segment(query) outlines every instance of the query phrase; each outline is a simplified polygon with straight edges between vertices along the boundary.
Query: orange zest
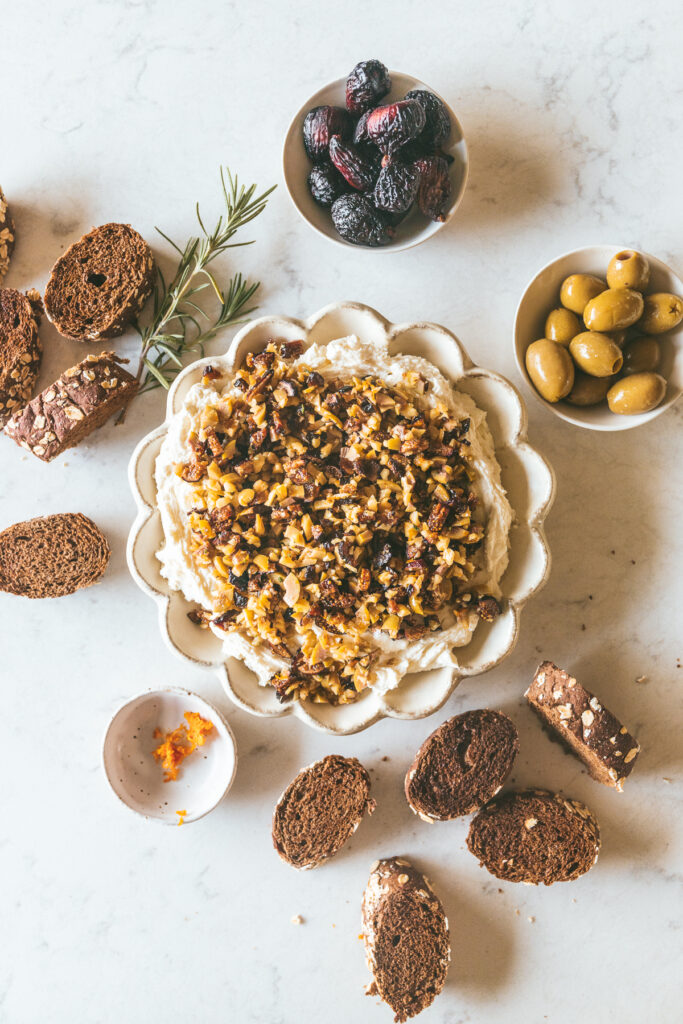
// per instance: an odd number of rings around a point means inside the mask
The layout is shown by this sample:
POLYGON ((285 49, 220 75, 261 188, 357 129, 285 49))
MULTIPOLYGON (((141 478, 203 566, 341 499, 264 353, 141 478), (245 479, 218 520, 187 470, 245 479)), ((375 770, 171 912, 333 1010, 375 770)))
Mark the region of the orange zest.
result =
POLYGON ((187 814, 187 810, 178 810, 174 813, 179 817, 177 824, 179 826, 183 825, 185 821, 185 817, 187 814))
POLYGON ((180 767, 185 758, 191 754, 196 748, 205 744, 207 736, 214 728, 213 723, 203 718, 196 712, 185 712, 184 717, 187 721, 164 736, 160 729, 156 728, 153 735, 156 740, 163 737, 163 741, 153 752, 153 756, 160 764, 164 771, 164 782, 177 780, 180 767))

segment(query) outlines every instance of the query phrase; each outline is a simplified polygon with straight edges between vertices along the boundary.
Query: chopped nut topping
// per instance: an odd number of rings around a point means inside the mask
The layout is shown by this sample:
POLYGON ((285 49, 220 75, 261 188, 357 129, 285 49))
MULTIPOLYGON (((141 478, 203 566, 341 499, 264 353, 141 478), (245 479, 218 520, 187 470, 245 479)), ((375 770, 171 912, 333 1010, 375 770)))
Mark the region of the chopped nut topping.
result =
POLYGON ((228 386, 216 390, 216 403, 205 408, 188 442, 187 460, 175 472, 192 487, 192 511, 188 513, 194 562, 214 574, 222 596, 211 625, 227 631, 238 631, 282 657, 288 664, 270 679, 280 700, 305 699, 317 702, 348 703, 370 684, 375 650, 371 634, 380 630, 393 639, 413 639, 443 628, 443 619, 469 622, 474 611, 489 622, 501 611, 495 597, 468 592, 484 533, 483 516, 474 517, 479 501, 471 486, 474 475, 468 450, 469 421, 452 419, 443 405, 420 410, 414 387, 390 387, 375 376, 327 379, 306 365, 285 362, 301 354, 301 342, 270 343, 264 351, 250 355, 228 386))

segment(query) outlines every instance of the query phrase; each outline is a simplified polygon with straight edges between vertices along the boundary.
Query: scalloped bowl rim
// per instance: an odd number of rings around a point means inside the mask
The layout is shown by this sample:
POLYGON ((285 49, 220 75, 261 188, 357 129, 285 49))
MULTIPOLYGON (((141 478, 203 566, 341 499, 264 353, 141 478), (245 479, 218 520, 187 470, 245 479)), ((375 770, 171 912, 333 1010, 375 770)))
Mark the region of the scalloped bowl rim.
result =
MULTIPOLYGON (((479 367, 471 360, 459 339, 444 327, 428 321, 393 324, 371 307, 361 303, 342 302, 329 304, 305 319, 274 315, 264 316, 250 322, 235 335, 227 350, 220 356, 203 357, 186 367, 178 376, 168 394, 165 419, 160 425, 141 439, 132 454, 129 464, 129 482, 137 507, 137 513, 129 534, 127 548, 128 567, 135 582, 156 604, 162 638, 172 653, 197 667, 214 672, 235 704, 252 714, 263 717, 280 717, 292 714, 317 729, 334 735, 346 735, 363 730, 384 717, 415 719, 433 714, 447 701, 462 678, 482 674, 496 666, 513 650, 519 635, 521 610, 527 602, 548 580, 552 559, 542 525, 554 501, 556 487, 554 471, 544 456, 528 443, 526 407, 517 388, 499 374, 479 367), (463 368, 457 379, 486 380, 503 389, 515 405, 515 426, 507 442, 497 447, 497 452, 507 449, 531 454, 541 482, 542 497, 524 523, 538 542, 543 561, 542 568, 523 595, 506 599, 511 619, 511 632, 506 646, 487 662, 451 669, 449 682, 436 696, 418 708, 404 711, 391 705, 390 700, 398 691, 388 691, 389 704, 373 691, 365 691, 363 698, 372 698, 375 704, 364 719, 347 727, 332 721, 322 721, 308 710, 305 702, 292 702, 266 711, 240 696, 231 682, 229 663, 222 659, 206 659, 190 654, 175 642, 168 622, 174 598, 184 600, 179 591, 170 591, 160 574, 158 561, 154 558, 154 583, 138 564, 136 547, 141 533, 158 512, 157 507, 146 500, 142 488, 156 495, 154 472, 141 471, 140 464, 152 446, 157 445, 166 433, 171 419, 175 414, 176 397, 185 384, 204 364, 224 361, 228 369, 248 335, 271 325, 286 325, 296 329, 306 339, 319 322, 341 313, 369 316, 388 338, 420 330, 434 331, 456 347, 463 368)), ((332 713, 359 707, 360 701, 333 709, 332 713)), ((312 705, 312 709, 332 709, 331 705, 312 705)), ((436 669, 422 675, 438 674, 446 669, 436 669)))
POLYGON ((454 216, 462 201, 468 183, 470 170, 469 150, 461 122, 452 107, 442 95, 421 79, 404 72, 389 70, 392 78, 397 76, 410 81, 410 89, 423 88, 435 94, 445 106, 452 121, 452 135, 446 151, 457 150, 462 159, 461 176, 458 186, 454 191, 452 202, 444 221, 428 221, 413 234, 409 235, 403 240, 376 247, 356 245, 347 241, 340 236, 324 231, 309 218, 297 200, 290 185, 289 150, 296 136, 300 140, 301 123, 306 114, 331 90, 343 89, 347 77, 335 79, 320 87, 299 109, 292 119, 285 134, 282 150, 282 170, 286 190, 293 205, 304 222, 320 236, 333 243, 355 251, 385 254, 407 250, 425 242, 436 235, 454 216))

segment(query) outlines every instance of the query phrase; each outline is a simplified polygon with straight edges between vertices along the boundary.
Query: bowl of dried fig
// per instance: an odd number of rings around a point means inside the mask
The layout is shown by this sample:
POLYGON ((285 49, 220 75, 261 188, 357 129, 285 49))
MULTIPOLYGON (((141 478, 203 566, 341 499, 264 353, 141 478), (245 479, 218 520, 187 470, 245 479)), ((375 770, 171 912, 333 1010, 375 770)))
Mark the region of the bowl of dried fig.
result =
POLYGON ((328 83, 305 102, 293 118, 286 135, 283 150, 283 170, 286 187, 297 211, 313 230, 340 245, 389 252, 400 251, 424 242, 451 220, 462 198, 468 178, 468 153, 463 131, 456 114, 443 98, 416 77, 389 70, 377 60, 359 62, 348 77, 328 83))

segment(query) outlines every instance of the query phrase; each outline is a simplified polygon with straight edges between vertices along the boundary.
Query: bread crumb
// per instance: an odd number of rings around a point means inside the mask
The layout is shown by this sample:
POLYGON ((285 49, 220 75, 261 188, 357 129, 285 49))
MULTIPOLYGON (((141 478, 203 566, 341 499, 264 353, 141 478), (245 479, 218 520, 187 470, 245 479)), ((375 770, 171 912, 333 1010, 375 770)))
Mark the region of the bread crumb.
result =
POLYGON ((535 923, 536 918, 533 916, 529 916, 527 920, 531 923, 535 923))
POLYGON ((642 676, 636 677, 635 682, 639 684, 647 683, 649 678, 645 675, 640 675, 642 676))
POLYGON ((292 924, 296 925, 300 925, 304 923, 304 918, 300 914, 296 914, 290 919, 292 924))
POLYGON ((669 784, 672 783, 672 779, 669 777, 663 777, 663 781, 669 784))
POLYGON ((515 913, 518 916, 520 916, 520 910, 516 908, 515 913))

